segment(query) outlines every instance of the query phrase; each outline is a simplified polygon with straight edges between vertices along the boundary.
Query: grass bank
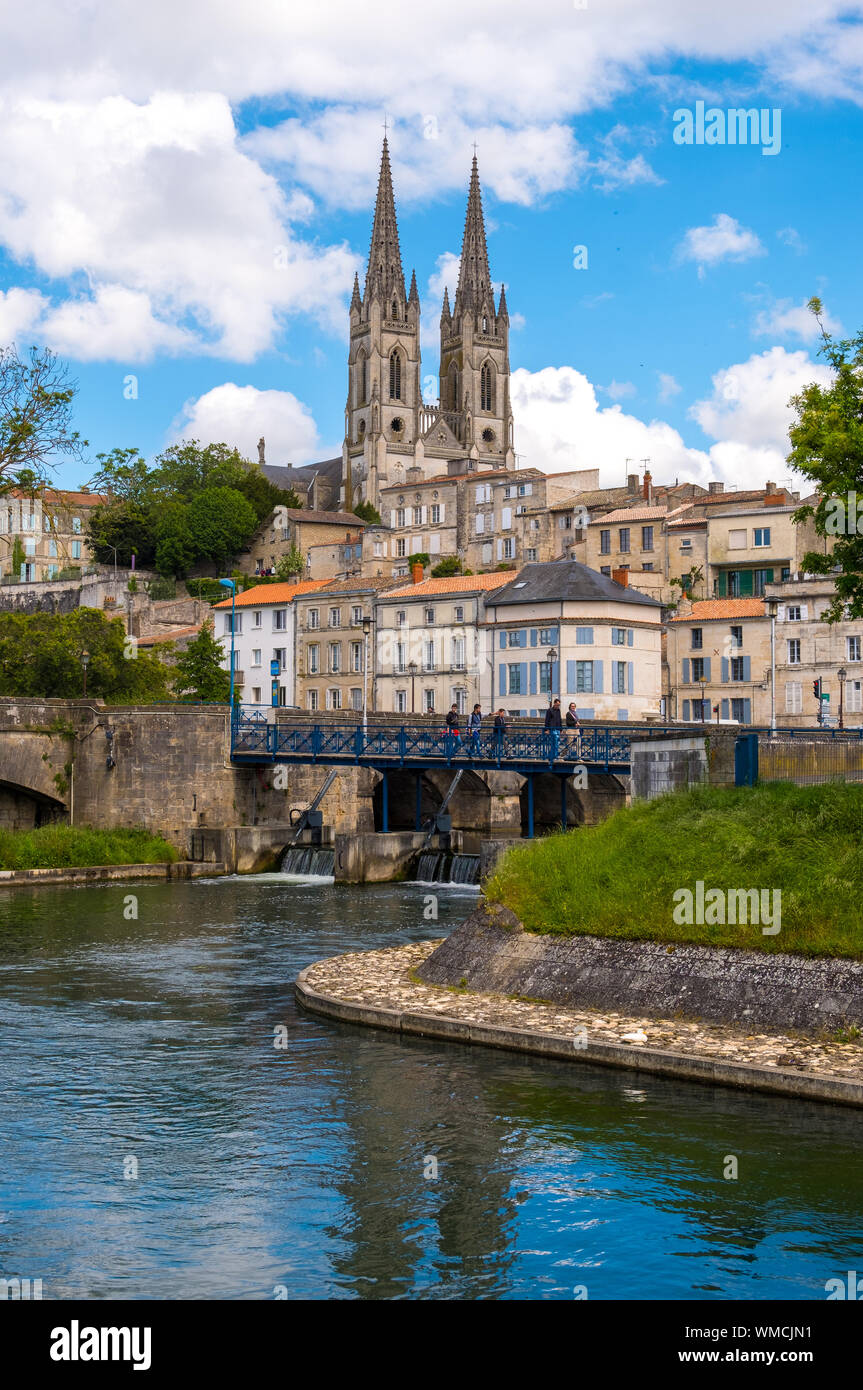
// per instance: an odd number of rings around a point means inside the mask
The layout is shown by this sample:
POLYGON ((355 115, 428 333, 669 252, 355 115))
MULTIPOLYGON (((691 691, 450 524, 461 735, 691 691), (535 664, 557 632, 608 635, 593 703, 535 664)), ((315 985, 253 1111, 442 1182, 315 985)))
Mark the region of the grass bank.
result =
POLYGON ((619 811, 599 826, 549 836, 508 852, 485 887, 486 896, 511 908, 531 932, 567 935, 582 934, 724 946, 808 955, 863 958, 863 787, 841 784, 807 787, 775 782, 751 789, 697 788, 619 811), (781 889, 781 927, 777 935, 763 935, 761 925, 738 925, 716 919, 721 909, 706 907, 703 923, 674 920, 686 911, 675 891, 688 888, 695 898, 698 879, 707 890, 781 889))
POLYGON ((0 830, 0 869, 60 868, 108 865, 175 862, 179 857, 176 849, 161 838, 141 828, 102 830, 58 824, 51 824, 29 831, 0 830))

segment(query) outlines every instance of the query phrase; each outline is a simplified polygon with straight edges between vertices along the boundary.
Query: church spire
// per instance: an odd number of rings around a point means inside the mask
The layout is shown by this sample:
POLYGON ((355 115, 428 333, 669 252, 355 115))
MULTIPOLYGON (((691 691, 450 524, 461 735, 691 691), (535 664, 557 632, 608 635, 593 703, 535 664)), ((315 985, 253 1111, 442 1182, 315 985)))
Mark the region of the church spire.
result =
POLYGON ((352 311, 361 309, 361 303, 358 278, 358 274, 356 272, 355 275, 352 297, 350 306, 350 310, 352 311))
POLYGON ((364 305, 368 302, 370 291, 387 300, 395 291, 403 304, 406 300, 404 277, 400 253, 395 205, 387 139, 386 134, 384 138, 364 298, 364 305))
POLYGON ((481 307, 488 304, 492 293, 477 160, 474 153, 469 191, 458 283, 454 307, 455 318, 463 311, 478 312, 481 307))

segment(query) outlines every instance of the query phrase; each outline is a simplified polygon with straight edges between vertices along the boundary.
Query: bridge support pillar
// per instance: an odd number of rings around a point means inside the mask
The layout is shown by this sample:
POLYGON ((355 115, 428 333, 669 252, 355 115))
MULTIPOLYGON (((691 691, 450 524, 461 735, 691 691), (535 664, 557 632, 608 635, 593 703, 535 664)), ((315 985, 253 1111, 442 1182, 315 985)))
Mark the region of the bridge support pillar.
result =
POLYGON ((527 830, 528 838, 534 838, 534 780, 532 774, 528 774, 527 781, 527 830))
POLYGON ((415 777, 415 829, 418 833, 421 829, 422 774, 418 772, 415 777))
POLYGON ((385 769, 382 774, 382 800, 381 804, 382 830, 383 833, 388 833, 389 829, 389 797, 388 774, 385 769))
POLYGON ((564 832, 567 828, 567 784, 568 780, 566 776, 560 776, 561 798, 561 825, 564 832))

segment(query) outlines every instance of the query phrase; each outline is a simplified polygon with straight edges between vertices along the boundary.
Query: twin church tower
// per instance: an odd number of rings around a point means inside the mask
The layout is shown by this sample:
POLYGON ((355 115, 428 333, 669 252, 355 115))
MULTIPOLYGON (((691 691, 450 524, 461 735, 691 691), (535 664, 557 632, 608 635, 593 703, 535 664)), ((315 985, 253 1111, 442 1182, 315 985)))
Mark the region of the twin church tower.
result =
POLYGON ((363 500, 379 507, 379 489, 443 474, 515 467, 510 391, 509 319, 503 287, 496 307, 491 283, 477 162, 473 159, 457 288, 451 309, 446 289, 440 323, 439 403, 424 404, 421 387, 420 305, 414 271, 407 294, 401 258, 388 144, 384 139, 368 266, 363 295, 356 276, 350 310, 350 342, 342 472, 342 505, 348 510, 363 500))

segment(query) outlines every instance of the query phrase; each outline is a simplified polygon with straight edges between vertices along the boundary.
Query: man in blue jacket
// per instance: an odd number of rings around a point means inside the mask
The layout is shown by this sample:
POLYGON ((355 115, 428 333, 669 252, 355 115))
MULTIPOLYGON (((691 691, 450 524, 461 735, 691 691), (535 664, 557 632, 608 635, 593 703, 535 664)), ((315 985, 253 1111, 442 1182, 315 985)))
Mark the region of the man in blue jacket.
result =
POLYGON ((558 758, 562 721, 559 697, 555 698, 553 702, 548 708, 545 718, 545 730, 549 733, 551 741, 552 759, 558 758))

